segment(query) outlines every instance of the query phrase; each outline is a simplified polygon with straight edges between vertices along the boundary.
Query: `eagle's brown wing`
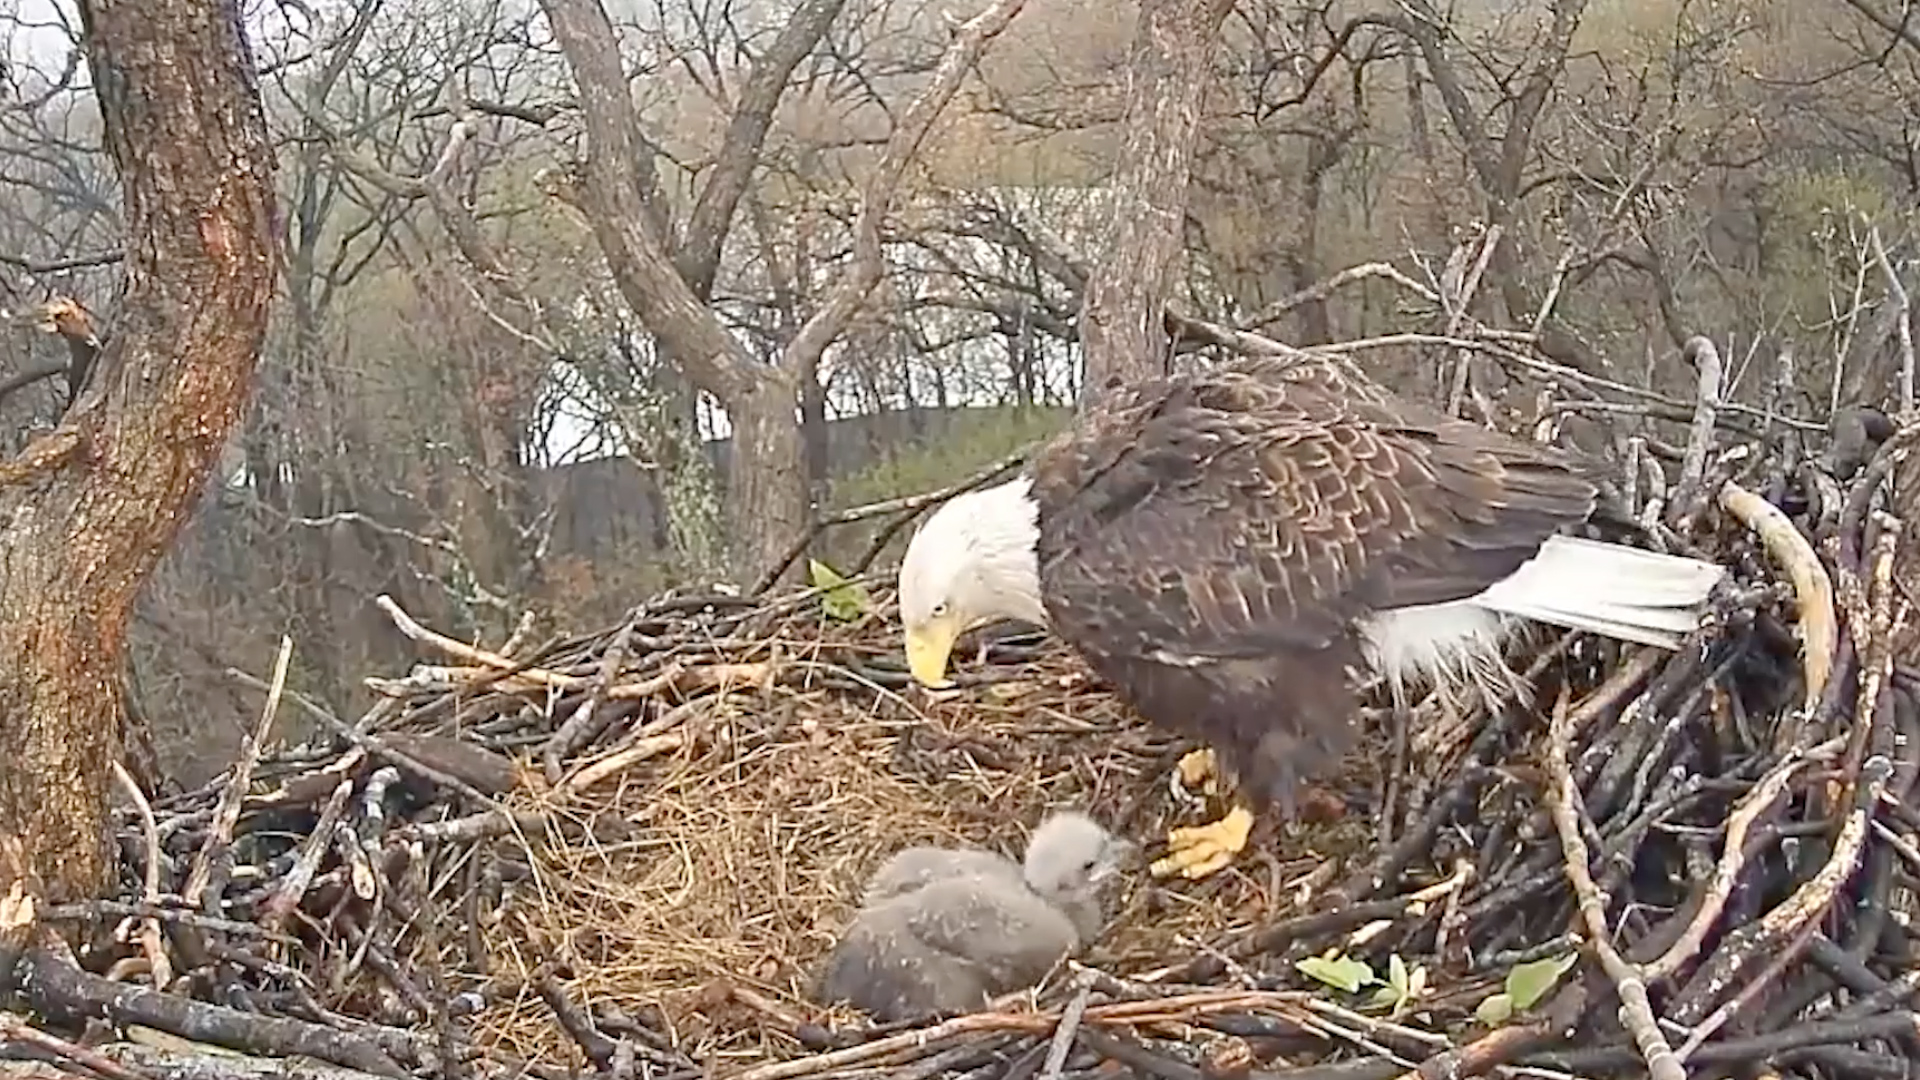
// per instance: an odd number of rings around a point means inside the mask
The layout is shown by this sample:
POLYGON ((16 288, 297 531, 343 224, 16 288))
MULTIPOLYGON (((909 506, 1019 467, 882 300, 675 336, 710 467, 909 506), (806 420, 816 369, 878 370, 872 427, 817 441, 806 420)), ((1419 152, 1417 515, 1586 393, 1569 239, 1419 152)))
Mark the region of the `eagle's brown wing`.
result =
POLYGON ((1348 672, 1362 663, 1354 620, 1378 610, 1471 597, 1514 571, 1556 530, 1588 516, 1597 490, 1570 462, 1550 451, 1400 400, 1328 363, 1282 364, 1254 361, 1121 389, 1035 458, 1033 491, 1041 506, 1041 584, 1055 630, 1131 698, 1148 720, 1202 737, 1221 749, 1249 787, 1290 804, 1293 782, 1348 745, 1356 708, 1348 672))

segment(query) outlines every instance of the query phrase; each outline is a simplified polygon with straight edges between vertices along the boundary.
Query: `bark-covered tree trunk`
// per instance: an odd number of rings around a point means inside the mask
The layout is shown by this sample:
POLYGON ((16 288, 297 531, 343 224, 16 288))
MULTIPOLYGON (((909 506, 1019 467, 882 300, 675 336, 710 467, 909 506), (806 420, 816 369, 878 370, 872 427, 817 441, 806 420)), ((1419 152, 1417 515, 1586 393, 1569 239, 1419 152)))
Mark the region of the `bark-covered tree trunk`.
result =
POLYGON ((1177 258, 1183 250, 1189 179, 1200 114, 1221 24, 1233 0, 1142 0, 1131 54, 1124 141, 1116 168, 1114 222, 1110 243, 1089 283, 1080 323, 1086 368, 1081 401, 1097 397, 1112 380, 1130 382, 1165 372, 1169 353, 1162 316, 1177 258))
POLYGON ((826 388, 815 372, 810 374, 799 386, 801 425, 801 433, 810 506, 816 511, 827 500, 831 475, 830 439, 826 388))
POLYGON ((787 370, 770 366, 764 374, 734 397, 727 412, 732 425, 734 455, 727 506, 737 564, 763 575, 791 550, 795 540, 806 532, 810 519, 804 438, 798 417, 802 398, 796 379, 787 370))
POLYGON ((137 595, 195 503, 245 400, 266 326, 275 280, 272 163, 250 54, 234 0, 82 0, 80 7, 109 150, 123 181, 128 279, 123 314, 85 394, 56 429, 0 468, 0 761, 0 848, 17 841, 45 899, 56 902, 97 893, 108 880, 109 852, 104 825, 110 763, 120 755, 121 673, 128 620, 137 595))
MULTIPOLYGON (((585 215, 624 298, 685 376, 721 402, 735 431, 726 510, 736 579, 749 584, 767 564, 759 559, 765 552, 782 550, 806 527, 808 518, 797 393, 789 373, 759 362, 716 318, 693 284, 710 284, 712 271, 690 259, 686 268, 676 265, 651 192, 651 162, 630 97, 616 32, 601 0, 542 0, 542 5, 578 88, 587 139, 570 197, 585 215), (691 285, 683 270, 696 274, 691 285)), ((756 161, 765 129, 747 124, 740 151, 724 147, 722 158, 739 151, 756 161)), ((725 214, 713 210, 715 235, 722 236, 738 194, 729 196, 725 214)), ((838 6, 819 0, 809 8, 838 6)))

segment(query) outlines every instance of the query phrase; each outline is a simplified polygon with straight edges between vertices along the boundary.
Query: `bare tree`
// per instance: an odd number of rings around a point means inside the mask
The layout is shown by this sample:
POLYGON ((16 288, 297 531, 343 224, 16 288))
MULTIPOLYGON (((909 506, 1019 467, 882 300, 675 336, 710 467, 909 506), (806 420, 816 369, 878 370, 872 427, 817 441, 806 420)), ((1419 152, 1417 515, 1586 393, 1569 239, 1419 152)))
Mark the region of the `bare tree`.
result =
POLYGON ((1223 100, 1212 113, 1194 164, 1191 216, 1197 226, 1192 257, 1248 326, 1304 346, 1335 340, 1328 291, 1320 285, 1321 276, 1346 267, 1322 267, 1323 245, 1339 230, 1341 211, 1340 171, 1367 151, 1360 138, 1374 120, 1367 102, 1368 69, 1409 51, 1398 36, 1358 22, 1337 23, 1331 10, 1338 0, 1242 0, 1223 30, 1223 100))
POLYGON ((989 42, 1023 6, 1023 0, 999 0, 959 28, 926 87, 901 117, 862 189, 851 261, 832 289, 771 363, 762 362, 719 319, 702 297, 718 264, 715 255, 752 171, 789 74, 831 22, 840 0, 817 0, 803 7, 771 49, 757 60, 687 233, 695 249, 680 262, 668 255, 668 238, 613 26, 600 0, 541 0, 576 84, 587 140, 567 195, 589 222, 620 292, 691 381, 723 404, 733 430, 734 451, 728 501, 738 576, 750 581, 777 563, 806 530, 810 516, 799 415, 804 382, 815 379, 822 356, 849 326, 883 273, 881 226, 900 181, 938 115, 989 42))
POLYGON ((119 759, 120 671, 130 615, 137 595, 189 511, 243 406, 267 323, 277 259, 272 163, 253 66, 237 3, 194 0, 82 0, 88 55, 109 151, 121 174, 128 235, 127 289, 118 330, 106 345, 98 373, 60 425, 0 470, 0 675, 0 848, 16 844, 50 900, 90 895, 106 884, 110 864, 104 826, 109 763, 119 759))
POLYGON ((1569 50, 1586 9, 1586 0, 1551 0, 1544 14, 1530 8, 1515 23, 1532 21, 1541 25, 1536 40, 1525 47, 1529 55, 1510 74, 1494 78, 1498 100, 1493 109, 1506 123, 1497 134, 1487 127, 1488 106, 1475 100, 1470 75, 1476 71, 1500 71, 1517 66, 1510 61, 1492 62, 1463 52, 1453 21, 1426 0, 1406 0, 1398 14, 1361 17, 1404 33, 1418 49, 1484 199, 1485 224, 1504 229, 1492 255, 1492 267, 1507 319, 1524 320, 1533 307, 1515 250, 1512 227, 1524 189, 1525 172, 1532 160, 1535 130, 1566 67, 1569 50))

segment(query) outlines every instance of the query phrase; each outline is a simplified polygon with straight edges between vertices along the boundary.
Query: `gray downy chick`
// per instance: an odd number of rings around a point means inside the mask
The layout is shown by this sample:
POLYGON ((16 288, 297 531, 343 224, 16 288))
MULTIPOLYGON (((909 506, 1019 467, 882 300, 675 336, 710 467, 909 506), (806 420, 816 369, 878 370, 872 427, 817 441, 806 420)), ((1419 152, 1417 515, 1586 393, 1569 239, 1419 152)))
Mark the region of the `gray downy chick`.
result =
POLYGON ((862 900, 863 906, 871 906, 900 895, 917 890, 936 881, 953 878, 989 877, 1018 882, 1022 880, 1022 867, 1004 856, 983 850, 959 850, 925 846, 917 846, 904 849, 887 859, 870 879, 862 900))
POLYGON ((931 1012, 964 1012, 982 1007, 990 998, 1037 983, 1061 959, 1078 951, 1100 929, 1098 891, 1130 854, 1133 846, 1106 832, 1083 815, 1063 813, 1042 824, 1029 846, 1022 876, 1012 876, 993 863, 976 860, 974 873, 956 872, 951 863, 920 888, 900 892, 864 907, 827 961, 818 988, 822 1001, 851 1003, 883 1023, 931 1012))
POLYGON ((1060 811, 1044 820, 1030 839, 1022 867, 1022 879, 1035 894, 1061 908, 1073 922, 1083 943, 1096 938, 1104 923, 1100 896, 1103 889, 1135 855, 1135 845, 1113 834, 1086 815, 1075 811, 1060 811))

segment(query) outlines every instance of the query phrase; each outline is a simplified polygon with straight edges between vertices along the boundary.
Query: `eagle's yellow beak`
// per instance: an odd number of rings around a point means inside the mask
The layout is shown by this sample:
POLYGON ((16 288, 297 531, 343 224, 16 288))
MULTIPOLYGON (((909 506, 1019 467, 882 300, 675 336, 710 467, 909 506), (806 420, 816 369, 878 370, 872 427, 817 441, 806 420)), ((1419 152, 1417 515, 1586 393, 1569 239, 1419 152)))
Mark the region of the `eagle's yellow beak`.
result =
POLYGON ((945 675, 951 651, 959 633, 957 624, 949 619, 935 619, 920 627, 908 629, 906 633, 906 653, 911 674, 918 681, 931 688, 944 688, 952 685, 945 675))

